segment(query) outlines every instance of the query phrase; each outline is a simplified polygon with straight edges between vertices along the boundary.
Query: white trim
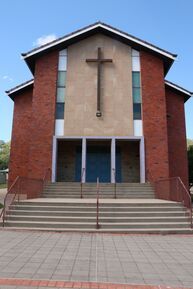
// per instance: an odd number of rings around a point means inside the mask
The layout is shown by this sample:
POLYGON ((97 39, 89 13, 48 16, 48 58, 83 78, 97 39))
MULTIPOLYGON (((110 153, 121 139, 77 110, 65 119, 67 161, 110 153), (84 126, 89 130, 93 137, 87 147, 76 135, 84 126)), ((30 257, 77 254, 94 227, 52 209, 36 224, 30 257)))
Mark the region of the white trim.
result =
POLYGON ((179 87, 174 84, 172 84, 166 80, 165 79, 165 84, 183 93, 184 94, 188 95, 189 96, 193 96, 193 93, 187 91, 182 88, 179 87))
POLYGON ((116 168, 116 145, 115 138, 112 138, 111 143, 111 183, 115 183, 115 178, 114 171, 116 168))
POLYGON ((145 152, 144 137, 142 137, 140 141, 139 156, 140 154, 140 183, 145 183, 145 152))
POLYGON ((87 149, 86 138, 83 137, 82 140, 82 160, 81 164, 82 164, 81 168, 81 172, 82 182, 85 183, 86 181, 86 151, 87 149), (84 168, 84 173, 82 177, 83 170, 84 168))
POLYGON ((57 154, 57 137, 54 136, 53 138, 53 142, 52 155, 52 182, 55 182, 56 180, 56 170, 57 154))
POLYGON ((58 139, 66 139, 70 140, 73 139, 71 140, 77 139, 82 140, 82 138, 93 140, 97 140, 98 139, 103 140, 107 140, 107 139, 111 140, 113 138, 120 140, 131 140, 136 141, 134 140, 139 140, 143 137, 137 136, 83 136, 85 137, 81 136, 60 136, 56 135, 55 137, 58 139))
POLYGON ((98 27, 101 27, 109 31, 121 36, 138 44, 163 55, 171 59, 175 60, 176 56, 174 56, 171 54, 163 51, 158 48, 154 47, 152 47, 152 45, 145 43, 144 42, 133 37, 120 32, 101 23, 98 23, 94 25, 84 29, 78 32, 61 39, 58 40, 53 43, 47 44, 47 45, 34 51, 30 52, 24 56, 23 55, 23 59, 25 59, 33 55, 52 47, 66 41, 84 33, 94 29, 98 27))
POLYGON ((19 86, 20 87, 14 88, 16 89, 10 90, 8 93, 7 91, 7 95, 10 95, 28 86, 34 83, 34 80, 31 80, 31 81, 19 86))

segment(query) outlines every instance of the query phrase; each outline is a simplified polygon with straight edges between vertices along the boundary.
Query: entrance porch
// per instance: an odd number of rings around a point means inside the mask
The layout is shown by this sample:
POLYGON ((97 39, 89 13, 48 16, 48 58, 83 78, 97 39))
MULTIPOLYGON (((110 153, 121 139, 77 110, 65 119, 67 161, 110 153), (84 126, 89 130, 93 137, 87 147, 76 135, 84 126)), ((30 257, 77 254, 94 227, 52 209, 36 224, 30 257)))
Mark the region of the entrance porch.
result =
POLYGON ((89 137, 54 137, 53 144, 52 175, 52 182, 80 182, 80 181, 89 183, 96 182, 98 176, 101 183, 144 183, 145 181, 144 143, 143 137, 95 137, 97 138, 89 137))

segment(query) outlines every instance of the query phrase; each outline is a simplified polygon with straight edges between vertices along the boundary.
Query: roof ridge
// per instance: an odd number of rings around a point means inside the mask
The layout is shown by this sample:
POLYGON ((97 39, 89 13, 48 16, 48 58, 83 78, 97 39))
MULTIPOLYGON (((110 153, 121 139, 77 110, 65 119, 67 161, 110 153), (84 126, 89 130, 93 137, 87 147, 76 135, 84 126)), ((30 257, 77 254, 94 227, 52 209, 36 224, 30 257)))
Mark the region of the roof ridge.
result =
POLYGON ((61 40, 85 30, 93 27, 97 25, 100 25, 111 29, 128 37, 132 38, 137 41, 141 42, 145 44, 161 51, 165 53, 169 54, 174 57, 178 56, 177 55, 159 47, 147 41, 141 39, 128 33, 114 27, 101 21, 98 21, 94 23, 81 28, 58 38, 52 41, 28 51, 20 54, 25 58, 27 55, 46 47, 58 42, 61 41, 61 40))

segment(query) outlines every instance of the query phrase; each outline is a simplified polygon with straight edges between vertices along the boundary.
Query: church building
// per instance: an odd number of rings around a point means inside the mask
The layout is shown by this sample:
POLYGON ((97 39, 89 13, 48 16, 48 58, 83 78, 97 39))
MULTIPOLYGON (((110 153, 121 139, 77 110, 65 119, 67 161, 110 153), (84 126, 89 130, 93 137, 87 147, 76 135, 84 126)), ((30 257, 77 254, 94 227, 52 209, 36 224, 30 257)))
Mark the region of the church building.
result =
POLYGON ((190 91, 171 82, 165 78, 177 55, 167 51, 101 22, 97 22, 54 41, 34 49, 22 55, 34 78, 7 91, 8 96, 14 101, 14 111, 9 172, 9 186, 19 176, 35 179, 42 179, 47 169, 51 169, 50 182, 69 182, 96 183, 97 178, 103 183, 145 183, 173 177, 180 177, 184 184, 188 186, 188 179, 184 103, 193 95, 190 91))

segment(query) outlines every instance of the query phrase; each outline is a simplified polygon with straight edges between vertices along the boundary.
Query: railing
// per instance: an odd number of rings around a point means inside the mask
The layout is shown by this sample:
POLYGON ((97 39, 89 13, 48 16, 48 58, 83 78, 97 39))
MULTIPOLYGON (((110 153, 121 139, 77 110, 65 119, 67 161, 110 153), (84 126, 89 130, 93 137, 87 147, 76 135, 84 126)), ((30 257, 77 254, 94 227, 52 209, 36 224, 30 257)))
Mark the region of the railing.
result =
POLYGON ((2 218, 2 223, 4 227, 5 224, 6 216, 10 206, 15 202, 19 202, 22 199, 40 197, 47 182, 48 182, 50 175, 51 169, 47 169, 44 176, 42 179, 38 179, 23 177, 17 176, 15 180, 11 186, 10 187, 4 199, 4 206, 1 212, 0 219, 2 218))
POLYGON ((114 184, 114 197, 116 200, 117 196, 117 192, 116 179, 116 172, 115 168, 111 169, 113 170, 114 184))
POLYGON ((190 224, 191 228, 193 227, 192 218, 192 202, 190 193, 185 186, 180 177, 171 177, 173 178, 164 179, 154 182, 155 194, 157 198, 167 200, 179 202, 181 202, 189 211, 190 224))
POLYGON ((82 168, 81 176, 80 189, 80 198, 83 198, 83 179, 85 172, 85 168, 82 168))
POLYGON ((97 191, 96 206, 96 229, 99 229, 100 228, 99 221, 99 190, 100 188, 99 183, 99 179, 97 176, 97 191))

